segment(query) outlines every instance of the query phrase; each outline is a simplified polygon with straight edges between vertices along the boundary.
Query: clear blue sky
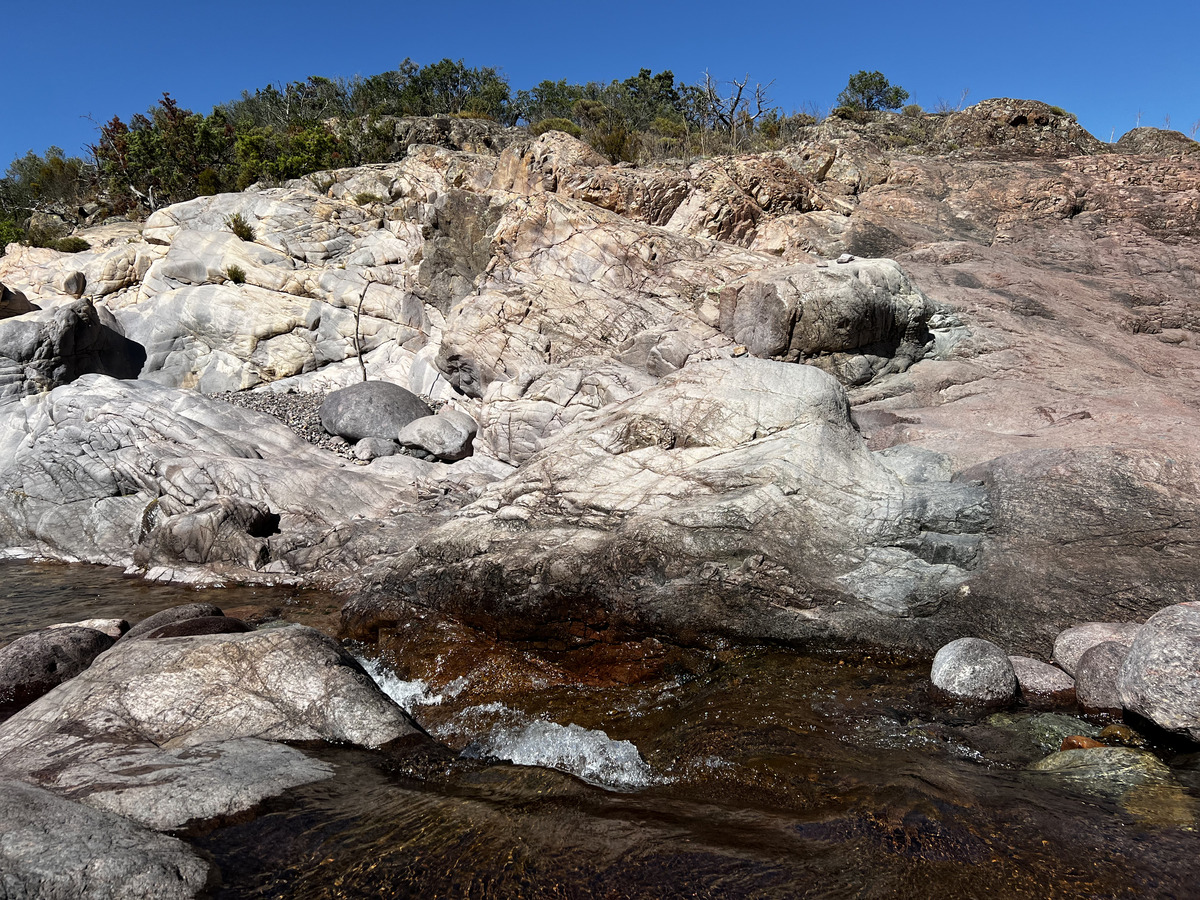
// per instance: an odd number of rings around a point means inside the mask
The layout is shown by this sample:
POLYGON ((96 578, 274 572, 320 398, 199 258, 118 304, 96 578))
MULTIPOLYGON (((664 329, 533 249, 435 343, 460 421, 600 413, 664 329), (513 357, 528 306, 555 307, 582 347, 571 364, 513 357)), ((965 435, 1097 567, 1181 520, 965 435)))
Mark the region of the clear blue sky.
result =
POLYGON ((368 75, 393 68, 406 56, 422 64, 448 57, 500 68, 516 91, 546 78, 606 81, 635 74, 639 68, 671 69, 679 80, 696 81, 708 69, 715 77, 774 81, 771 97, 788 112, 809 102, 828 107, 853 71, 879 69, 928 109, 969 89, 967 104, 995 96, 1040 99, 1075 112, 1083 125, 1104 141, 1140 123, 1189 132, 1200 117, 1200 69, 1196 66, 1200 3, 1171 1, 1133 5, 1102 0, 1018 0, 1004 4, 861 2, 679 2, 612 0, 597 3, 399 2, 252 2, 161 3, 148 7, 69 1, 57 3, 6 3, 4 55, 7 89, 0 94, 0 171, 17 155, 56 144, 77 155, 95 138, 95 123, 145 110, 166 90, 183 105, 199 112, 270 82, 306 79, 307 75, 368 75))

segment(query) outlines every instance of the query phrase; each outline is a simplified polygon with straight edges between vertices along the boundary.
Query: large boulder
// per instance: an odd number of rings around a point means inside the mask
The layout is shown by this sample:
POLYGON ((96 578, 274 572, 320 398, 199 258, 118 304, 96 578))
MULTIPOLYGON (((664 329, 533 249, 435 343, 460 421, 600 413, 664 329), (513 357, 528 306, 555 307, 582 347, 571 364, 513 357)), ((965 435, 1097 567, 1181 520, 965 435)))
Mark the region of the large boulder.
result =
POLYGON ((591 629, 654 629, 677 635, 727 634, 792 640, 857 631, 867 619, 878 629, 912 632, 913 616, 953 590, 966 578, 988 514, 981 494, 970 486, 950 483, 936 456, 916 453, 871 454, 851 424, 844 392, 834 379, 814 368, 752 358, 690 364, 639 394, 578 421, 508 478, 417 544, 387 579, 384 594, 352 607, 344 616, 349 628, 369 630, 389 615, 387 593, 519 633, 574 632, 580 619, 591 629))
POLYGON ((292 786, 329 777, 329 768, 294 748, 276 742, 322 740, 377 747, 397 739, 424 735, 333 640, 305 627, 291 626, 250 633, 124 641, 80 676, 0 724, 0 773, 38 783, 63 796, 119 813, 156 829, 175 829, 190 821, 232 815, 292 786))
POLYGON ((1120 670, 1118 684, 1120 699, 1125 708, 1146 718, 1165 730, 1190 737, 1194 741, 1200 741, 1200 603, 1190 602, 1168 607, 1150 617, 1131 645, 1120 670))
POLYGON ((65 626, 47 629, 23 636, 0 649, 0 717, 13 713, 86 669, 97 656, 113 645, 115 639, 100 631, 89 628, 65 626))
POLYGON ((418 418, 433 415, 433 411, 417 396, 399 385, 380 381, 369 381, 331 392, 322 404, 320 411, 321 424, 326 431, 354 443, 366 437, 395 438, 405 427, 418 418))
POLYGON ((70 304, 0 320, 0 400, 47 391, 59 385, 66 384, 87 373, 98 373, 120 378, 137 378, 146 359, 144 347, 124 337, 110 313, 98 310, 89 300, 80 300, 70 304))
POLYGON ((459 419, 451 410, 451 414, 438 414, 415 419, 401 429, 396 439, 402 447, 418 451, 441 461, 452 462, 466 458, 472 454, 474 431, 462 420, 471 418, 462 413, 459 419))
POLYGON ((942 647, 935 656, 931 672, 931 681, 937 689, 952 697, 989 704, 1007 703, 1014 698, 1018 685, 1012 664, 1002 648, 989 641, 976 638, 960 638, 942 647))
POLYGON ((180 840, 143 829, 125 817, 66 800, 36 786, 5 779, 0 781, 0 888, 6 898, 41 898, 45 900, 100 900, 155 898, 178 900, 211 896, 221 883, 217 868, 180 840))

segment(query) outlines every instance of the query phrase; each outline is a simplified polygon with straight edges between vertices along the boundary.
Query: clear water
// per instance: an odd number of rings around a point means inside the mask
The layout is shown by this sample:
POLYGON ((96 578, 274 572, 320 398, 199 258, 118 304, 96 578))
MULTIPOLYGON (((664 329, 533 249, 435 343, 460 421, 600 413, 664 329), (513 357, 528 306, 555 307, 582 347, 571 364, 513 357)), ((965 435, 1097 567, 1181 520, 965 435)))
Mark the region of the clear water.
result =
MULTIPOLYGON (((763 647, 697 654, 649 644, 576 653, 501 644, 416 611, 410 625, 373 647, 356 647, 377 679, 441 743, 443 749, 371 751, 329 746, 310 749, 334 765, 337 776, 267 802, 251 820, 185 836, 215 857, 223 872, 226 897, 664 897, 1195 897, 1200 883, 1200 762, 1160 747, 1177 783, 1149 798, 1086 792, 1024 770, 1073 719, 1046 719, 1027 709, 1003 718, 937 706, 927 695, 928 662, 856 656, 814 656, 763 647)), ((0 610, 3 634, 106 612, 133 617, 196 597, 196 592, 130 582, 99 569, 20 564, 0 569, 8 594, 0 610)), ((254 607, 329 627, 337 597, 223 589, 202 594, 223 607, 254 607)))

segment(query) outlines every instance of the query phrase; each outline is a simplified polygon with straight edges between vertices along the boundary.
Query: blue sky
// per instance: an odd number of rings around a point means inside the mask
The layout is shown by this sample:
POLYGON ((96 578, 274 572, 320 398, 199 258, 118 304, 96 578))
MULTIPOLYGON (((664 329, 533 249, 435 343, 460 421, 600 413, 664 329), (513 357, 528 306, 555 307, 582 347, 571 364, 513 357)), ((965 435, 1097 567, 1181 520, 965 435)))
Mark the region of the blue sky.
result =
POLYGON ((750 74, 753 81, 774 81, 770 96, 787 111, 813 103, 827 108, 851 74, 861 69, 882 71, 928 109, 969 89, 967 103, 998 96, 1040 99, 1075 112, 1084 126, 1105 141, 1140 123, 1189 132, 1200 117, 1200 81, 1195 63, 1200 4, 1180 2, 1117 4, 1108 0, 1015 2, 992 6, 970 3, 804 2, 729 3, 608 0, 600 3, 394 2, 214 2, 141 7, 68 1, 50 5, 6 3, 4 64, 8 89, 0 94, 0 169, 17 155, 56 144, 77 155, 95 138, 95 123, 145 110, 165 91, 198 112, 270 82, 306 79, 308 75, 368 75, 395 67, 405 56, 423 64, 447 57, 500 68, 516 91, 544 78, 586 81, 629 77, 641 67, 672 70, 683 81, 699 80, 706 69, 721 80, 750 74))

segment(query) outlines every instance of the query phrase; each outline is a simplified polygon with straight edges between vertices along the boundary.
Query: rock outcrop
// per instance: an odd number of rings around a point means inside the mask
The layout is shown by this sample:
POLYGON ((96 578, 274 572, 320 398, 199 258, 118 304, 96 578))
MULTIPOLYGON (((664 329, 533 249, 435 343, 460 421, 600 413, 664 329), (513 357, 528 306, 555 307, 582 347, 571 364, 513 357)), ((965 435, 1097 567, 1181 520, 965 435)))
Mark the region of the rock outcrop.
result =
POLYGON ((391 121, 401 160, 172 205, 74 255, 19 247, 0 260, 0 282, 40 309, 0 321, 3 334, 34 334, 12 351, 0 429, 0 542, 12 550, 135 566, 156 577, 290 579, 373 587, 370 606, 349 611, 348 624, 401 615, 389 603, 419 602, 518 630, 540 609, 548 626, 574 636, 648 630, 683 642, 716 633, 763 639, 894 642, 930 650, 966 633, 997 641, 1011 653, 1038 654, 1068 624, 1148 617, 1167 604, 1200 599, 1200 451, 1198 447, 1200 154, 1181 136, 1140 130, 1112 146, 1094 140, 1062 109, 1000 98, 946 116, 874 115, 862 122, 828 119, 769 154, 611 166, 582 143, 556 132, 534 138, 469 120, 391 121), (364 446, 360 466, 315 450, 276 424, 201 397, 219 391, 326 391, 359 382, 389 382, 480 423, 468 456, 426 434, 404 455, 364 446), (146 353, 137 383, 102 378, 112 345, 77 364, 44 323, 92 316, 146 353), (846 399, 797 410, 752 372, 757 364, 832 374, 846 399), (757 398, 746 430, 708 432, 748 396, 757 398), (783 424, 786 412, 833 417, 822 425, 783 424), (253 226, 249 242, 231 233, 234 214, 253 226))

